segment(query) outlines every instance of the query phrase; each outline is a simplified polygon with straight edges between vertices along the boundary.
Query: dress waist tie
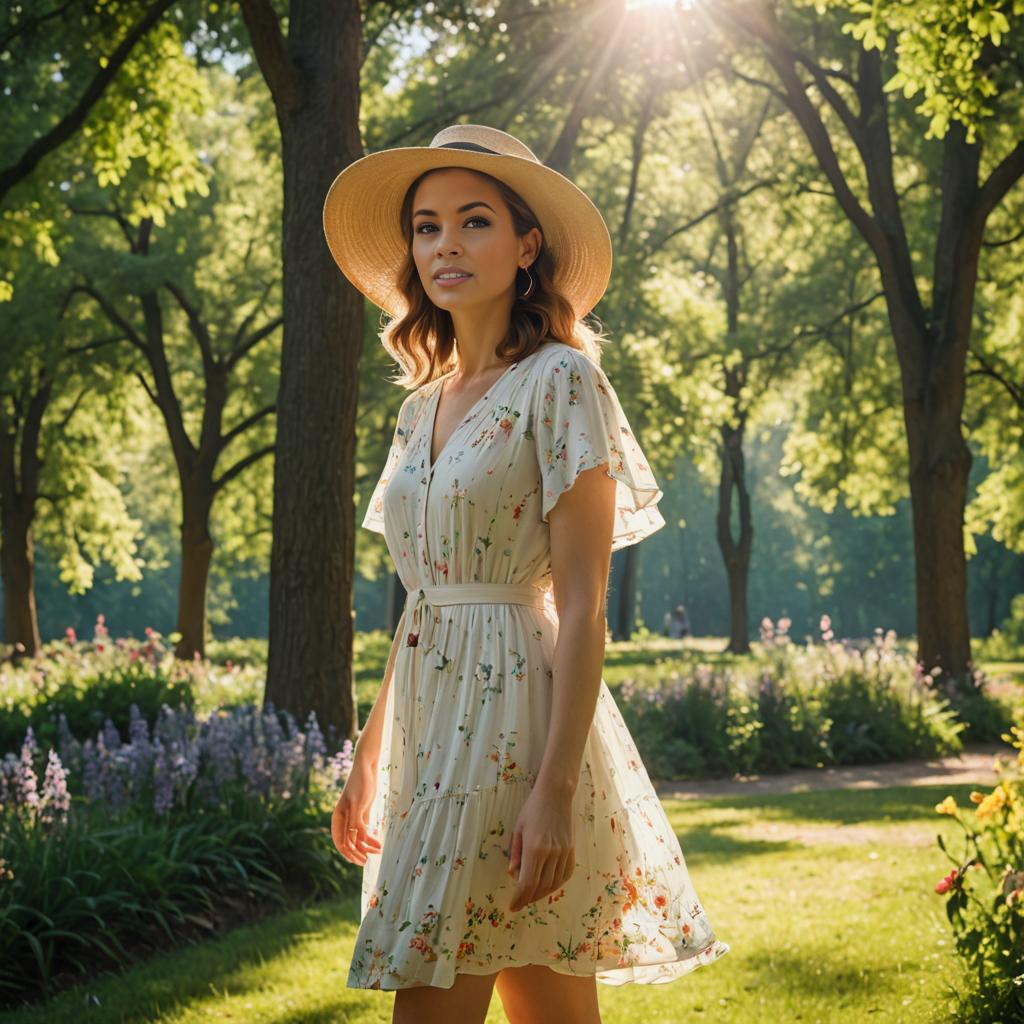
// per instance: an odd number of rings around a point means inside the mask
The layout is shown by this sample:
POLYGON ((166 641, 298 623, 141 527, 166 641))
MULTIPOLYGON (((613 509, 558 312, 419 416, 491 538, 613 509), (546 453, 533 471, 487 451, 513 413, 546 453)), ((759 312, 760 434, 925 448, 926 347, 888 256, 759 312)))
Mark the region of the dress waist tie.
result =
POLYGON ((521 604, 543 609, 550 590, 531 584, 491 583, 480 582, 476 583, 458 583, 422 586, 408 592, 406 607, 406 621, 410 623, 410 629, 405 646, 413 647, 417 646, 420 633, 420 617, 423 604, 438 606, 465 604, 521 604))

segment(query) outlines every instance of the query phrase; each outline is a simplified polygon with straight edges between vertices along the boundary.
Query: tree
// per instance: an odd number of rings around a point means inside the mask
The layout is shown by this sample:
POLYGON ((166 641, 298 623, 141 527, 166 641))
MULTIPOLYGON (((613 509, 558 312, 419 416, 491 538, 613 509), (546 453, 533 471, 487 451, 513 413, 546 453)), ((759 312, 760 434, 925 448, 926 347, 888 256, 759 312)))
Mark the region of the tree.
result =
POLYGON ((280 131, 284 187, 282 215, 283 331, 277 418, 270 594, 270 641, 265 702, 303 718, 313 709, 322 725, 338 737, 353 736, 356 729, 352 656, 354 627, 352 600, 355 521, 355 428, 365 300, 338 271, 323 238, 322 205, 333 177, 363 153, 359 129, 362 16, 357 0, 329 3, 295 0, 289 6, 286 36, 270 0, 242 0, 241 8, 256 60, 271 95, 280 131))
POLYGON ((763 83, 786 105, 807 138, 841 208, 870 246, 881 278, 901 380, 913 512, 919 660, 928 668, 938 665, 948 687, 968 689, 971 658, 967 605, 964 512, 971 455, 962 432, 966 360, 971 336, 979 259, 987 222, 1024 171, 1024 143, 1016 110, 1020 93, 1013 69, 1020 58, 1020 25, 1011 33, 996 4, 979 5, 986 18, 969 8, 926 0, 897 4, 820 3, 810 27, 787 7, 782 18, 763 0, 740 4, 723 0, 700 8, 735 38, 752 42, 777 83, 763 83), (907 183, 901 180, 893 143, 894 126, 906 104, 893 95, 899 86, 911 95, 931 73, 936 72, 921 112, 930 113, 929 136, 941 136, 930 266, 924 266, 909 238, 907 183), (929 55, 946 49, 914 42, 919 34, 962 41, 950 70, 942 56, 932 68, 929 55), (864 42, 857 53, 842 52, 842 31, 860 36, 864 42), (856 157, 843 166, 835 139, 847 141, 856 157), (896 64, 884 47, 889 28, 898 36, 896 64), (834 13, 851 9, 864 15, 851 23, 834 13), (817 35, 812 53, 805 44, 812 32, 817 35), (821 33, 835 33, 825 44, 821 33))
POLYGON ((105 236, 96 231, 66 255, 79 279, 70 292, 93 301, 113 328, 127 340, 136 357, 125 360, 124 372, 141 385, 162 417, 173 456, 181 497, 181 578, 178 595, 176 655, 187 660, 205 652, 205 602, 215 544, 210 522, 223 491, 275 451, 267 421, 276 411, 273 400, 275 349, 270 344, 282 322, 276 307, 275 204, 267 202, 279 170, 256 152, 247 123, 259 117, 258 107, 220 67, 206 71, 216 113, 181 124, 180 130, 197 151, 205 138, 211 188, 170 219, 162 233, 148 217, 135 224, 120 209, 131 204, 131 190, 104 203, 101 197, 72 209, 108 226, 105 236))
POLYGON ((35 656, 41 641, 35 597, 35 552, 37 545, 45 548, 59 568, 61 579, 72 593, 83 593, 92 585, 95 566, 105 562, 113 567, 118 579, 140 580, 142 574, 135 553, 140 521, 129 516, 121 490, 123 472, 117 461, 118 443, 131 426, 124 382, 109 353, 120 337, 102 337, 88 318, 61 315, 67 286, 66 271, 29 256, 22 261, 18 287, 9 302, 0 304, 0 520, 0 573, 4 602, 4 637, 17 655, 35 656))
MULTIPOLYGON (((45 157, 76 136, 148 32, 156 26, 177 0, 155 0, 151 3, 131 2, 115 5, 83 0, 51 1, 47 9, 5 4, 4 22, 0 31, 0 51, 11 59, 11 65, 35 71, 40 95, 32 99, 26 90, 19 90, 20 104, 9 104, 5 119, 6 135, 20 136, 16 149, 3 148, 8 160, 0 168, 0 201, 4 200, 12 188, 30 176, 45 157), (40 108, 41 93, 47 94, 46 102, 51 104, 55 81, 68 99, 55 123, 44 132, 37 134, 39 119, 32 113, 40 108), (51 78, 38 74, 51 59, 59 65, 51 78), (101 51, 97 58, 89 53, 92 49, 101 51)), ((9 86, 7 79, 0 79, 0 84, 9 86)))

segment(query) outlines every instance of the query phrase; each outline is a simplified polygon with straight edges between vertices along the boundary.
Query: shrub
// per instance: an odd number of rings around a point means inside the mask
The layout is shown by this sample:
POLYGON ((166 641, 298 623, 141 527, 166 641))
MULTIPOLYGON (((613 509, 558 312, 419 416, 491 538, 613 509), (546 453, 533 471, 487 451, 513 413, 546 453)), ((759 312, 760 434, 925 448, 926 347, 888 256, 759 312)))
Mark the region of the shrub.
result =
POLYGON ((197 658, 188 662, 176 658, 160 633, 147 627, 144 640, 110 637, 102 615, 98 615, 92 640, 79 639, 70 627, 62 640, 45 643, 36 657, 15 664, 0 663, 0 709, 0 752, 16 750, 30 726, 37 740, 46 747, 57 744, 58 723, 62 713, 73 736, 83 739, 95 734, 108 718, 120 732, 128 732, 130 707, 134 704, 152 729, 163 705, 205 710, 236 707, 259 702, 265 680, 265 668, 261 665, 241 666, 228 657, 223 665, 197 658))
POLYGON ((1024 659, 1024 593, 1015 595, 1011 602, 1010 613, 1004 622, 979 644, 979 655, 987 660, 1018 661, 1024 659))
POLYGON ((958 735, 966 728, 949 700, 934 690, 912 658, 897 651, 895 633, 877 630, 873 642, 862 649, 849 642, 835 642, 827 616, 822 618, 822 644, 797 645, 788 637, 789 620, 763 620, 760 659, 752 668, 698 666, 687 676, 675 673, 654 687, 642 687, 627 679, 617 691, 622 712, 651 775, 669 779, 752 771, 771 772, 790 768, 868 762, 955 752, 963 747, 958 735))

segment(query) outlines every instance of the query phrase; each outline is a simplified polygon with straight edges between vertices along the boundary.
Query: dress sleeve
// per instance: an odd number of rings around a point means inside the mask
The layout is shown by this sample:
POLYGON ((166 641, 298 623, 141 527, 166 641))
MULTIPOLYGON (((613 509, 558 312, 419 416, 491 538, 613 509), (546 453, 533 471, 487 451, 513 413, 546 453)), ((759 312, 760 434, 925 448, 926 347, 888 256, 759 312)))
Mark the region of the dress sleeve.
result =
POLYGON ((410 394, 403 403, 399 411, 393 438, 384 468, 368 502, 362 524, 363 528, 379 533, 384 534, 384 491, 400 460, 408 439, 408 413, 411 407, 410 394))
POLYGON ((617 480, 615 520, 611 551, 634 544, 666 525, 657 505, 663 494, 633 433, 613 387, 601 367, 583 353, 571 349, 548 361, 541 371, 537 397, 534 407, 534 435, 542 482, 542 518, 544 522, 562 494, 570 489, 581 472, 606 464, 607 475, 617 480))

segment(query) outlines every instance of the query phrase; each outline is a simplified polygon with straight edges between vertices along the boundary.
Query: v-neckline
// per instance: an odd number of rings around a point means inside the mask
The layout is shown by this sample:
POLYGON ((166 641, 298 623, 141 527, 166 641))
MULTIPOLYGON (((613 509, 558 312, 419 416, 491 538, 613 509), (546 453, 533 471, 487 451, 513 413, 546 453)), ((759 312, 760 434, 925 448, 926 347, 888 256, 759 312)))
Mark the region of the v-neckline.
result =
POLYGON ((466 415, 454 428, 435 459, 431 463, 431 454, 433 446, 433 436, 436 423, 436 414, 444 379, 451 375, 452 371, 437 379, 437 384, 430 398, 429 421, 427 425, 426 460, 428 472, 431 476, 455 437, 464 425, 477 414, 478 409, 514 369, 540 352, 545 351, 562 343, 552 341, 544 342, 527 355, 510 364, 468 411, 466 415))
POLYGON ((458 422, 442 445, 433 462, 429 461, 434 445, 434 428, 437 424, 437 409, 444 386, 444 378, 452 376, 453 371, 437 378, 437 383, 430 401, 430 423, 427 432, 427 468, 432 473, 451 444, 454 437, 475 415, 480 405, 519 364, 518 358, 499 374, 485 391, 474 401, 467 414, 458 422))
POLYGON ((437 411, 444 381, 454 370, 438 378, 438 383, 431 398, 431 406, 427 434, 427 449, 426 454, 428 467, 428 471, 432 473, 450 445, 455 436, 466 423, 475 416, 479 407, 494 391, 499 384, 520 364, 521 360, 517 360, 509 365, 493 382, 471 407, 463 419, 456 424, 432 463, 431 456, 437 411))

